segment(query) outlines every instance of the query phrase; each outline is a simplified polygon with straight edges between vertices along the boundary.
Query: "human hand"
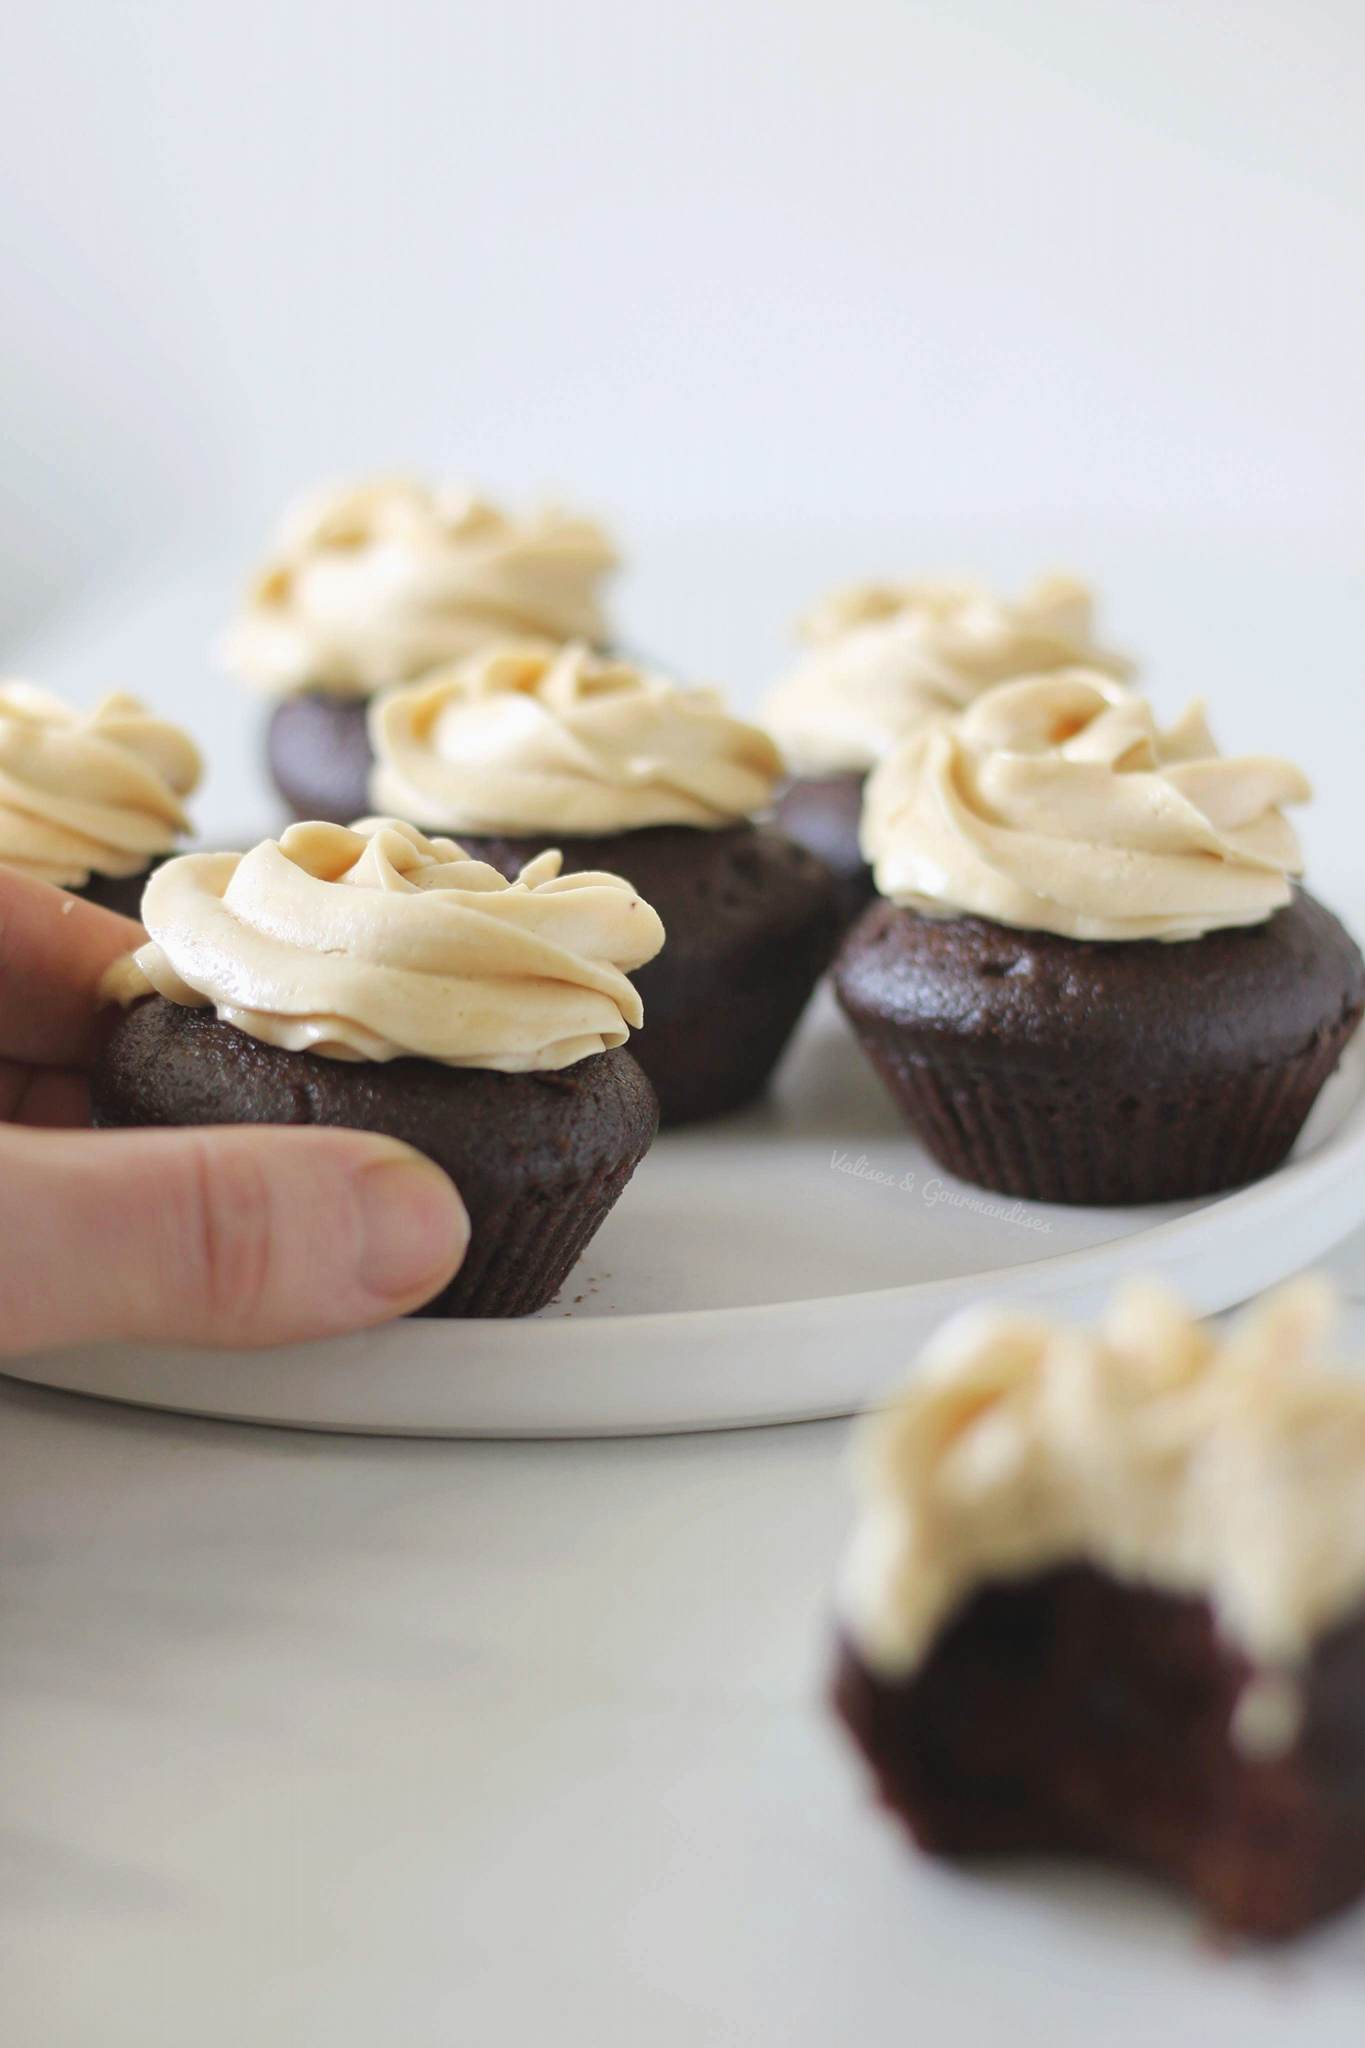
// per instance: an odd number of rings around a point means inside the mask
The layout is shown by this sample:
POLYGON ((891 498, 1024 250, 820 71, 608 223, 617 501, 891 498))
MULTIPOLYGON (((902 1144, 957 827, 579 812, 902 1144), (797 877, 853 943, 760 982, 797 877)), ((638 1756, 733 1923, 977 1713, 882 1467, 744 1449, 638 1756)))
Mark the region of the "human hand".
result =
POLYGON ((253 1346, 322 1336, 377 1323, 418 1307, 446 1284, 464 1257, 470 1226, 460 1198, 441 1169, 397 1141, 345 1130, 261 1127, 96 1133, 89 1130, 88 1070, 107 1027, 94 995, 104 968, 142 939, 137 925, 29 878, 0 869, 0 1357, 101 1337, 171 1340, 218 1346, 253 1346))

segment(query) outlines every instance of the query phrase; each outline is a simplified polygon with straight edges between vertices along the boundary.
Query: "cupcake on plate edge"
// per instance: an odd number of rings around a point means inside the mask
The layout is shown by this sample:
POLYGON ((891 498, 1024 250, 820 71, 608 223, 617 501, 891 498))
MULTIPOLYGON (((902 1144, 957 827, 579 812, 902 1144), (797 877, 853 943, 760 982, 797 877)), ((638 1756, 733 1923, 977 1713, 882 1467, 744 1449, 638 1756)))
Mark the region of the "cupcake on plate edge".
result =
POLYGON ((603 867, 626 874, 659 912, 668 933, 668 948, 637 975, 647 1023, 632 1047, 657 1089, 665 1124, 711 1118, 750 1102, 765 1086, 838 939, 837 885, 823 863, 756 815, 768 810, 782 767, 770 737, 731 714, 715 691, 683 688, 626 662, 597 656, 581 645, 558 650, 506 644, 377 699, 370 714, 374 749, 371 807, 410 817, 424 829, 446 832, 510 877, 550 845, 562 850, 567 871, 603 867))
POLYGON ((371 696, 506 637, 603 645, 609 634, 601 593, 618 560, 606 533, 592 520, 551 506, 516 517, 464 485, 432 486, 407 478, 377 478, 313 492, 286 513, 269 559, 258 574, 222 649, 226 667, 276 703, 266 740, 271 777, 296 817, 346 823, 365 812, 370 762, 365 710, 371 696))
POLYGON ((849 918, 873 897, 871 874, 860 850, 859 825, 865 777, 899 742, 927 720, 963 710, 982 690, 1014 677, 1082 665, 1122 679, 1131 673, 1131 663, 1097 643, 1092 592, 1074 576, 1055 574, 1040 578, 1015 599, 1000 598, 978 582, 948 579, 858 584, 836 591, 802 619, 798 627, 808 651, 765 698, 759 717, 776 738, 793 777, 779 797, 777 815, 782 827, 827 862, 841 879, 849 918))
POLYGON ((353 828, 303 822, 246 853, 184 855, 153 874, 142 907, 149 942, 110 971, 104 994, 126 1007, 92 1076, 92 1114, 98 1127, 245 1123, 336 1125, 398 1138, 428 1156, 455 1180, 471 1220, 470 1250, 456 1278, 422 1313, 449 1317, 529 1314, 552 1299, 652 1143, 659 1115, 651 1086, 626 1046, 643 1013, 628 973, 658 952, 664 934, 656 912, 616 875, 562 872, 558 854, 546 852, 513 883, 454 844, 389 819, 367 819, 353 828))
POLYGON ((1002 685, 908 739, 869 780, 862 835, 880 897, 849 932, 834 968, 837 995, 866 1053, 912 1128, 941 1163, 964 1178, 1020 1198, 1093 1205, 1152 1203, 1205 1195, 1264 1176, 1284 1159, 1365 1010, 1365 966, 1354 942, 1333 915, 1298 885, 1300 847, 1282 808, 1311 794, 1301 771, 1275 757, 1220 757, 1197 704, 1170 730, 1159 729, 1147 701, 1101 674, 1067 671, 1002 685))
POLYGON ((863 1429, 860 1516, 842 1578, 835 1706, 871 1769, 881 1800, 927 1852, 948 1857, 1071 1855, 1137 1867, 1190 1893, 1219 1931, 1267 1939, 1290 1937, 1365 1893, 1365 1383, 1330 1362, 1331 1289, 1310 1276, 1247 1309, 1229 1333, 1197 1323, 1162 1287, 1131 1283, 1093 1331, 1062 1327, 1037 1313, 968 1310, 932 1340, 914 1382, 863 1429))
POLYGON ((137 918, 144 881, 154 865, 172 854, 192 829, 183 804, 202 780, 202 758, 190 737, 130 695, 110 694, 89 711, 76 710, 55 695, 26 681, 0 681, 0 867, 11 868, 126 916, 137 918))

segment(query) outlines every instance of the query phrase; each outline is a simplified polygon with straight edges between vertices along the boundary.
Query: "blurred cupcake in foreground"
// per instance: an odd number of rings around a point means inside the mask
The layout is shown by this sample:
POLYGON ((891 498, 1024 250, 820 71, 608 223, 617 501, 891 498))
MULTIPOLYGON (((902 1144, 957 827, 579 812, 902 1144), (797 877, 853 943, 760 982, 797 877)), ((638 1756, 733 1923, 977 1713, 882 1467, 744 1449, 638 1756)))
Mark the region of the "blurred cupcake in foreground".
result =
POLYGON ((54 695, 25 681, 0 682, 0 863, 135 919, 146 877, 155 864, 171 854, 192 829, 183 803, 201 780, 202 760, 191 738, 128 695, 111 694, 89 712, 76 710, 54 695))
POLYGON ((99 1127, 249 1123, 338 1125, 405 1140, 453 1178, 471 1219, 471 1244, 460 1273, 423 1314, 504 1317, 529 1313, 551 1300, 652 1143, 659 1117, 653 1091, 626 1046, 642 1018, 640 999, 627 974, 658 952, 664 933, 655 911, 614 874, 561 874, 558 854, 547 852, 512 883, 453 844, 378 818, 348 829, 325 823, 299 824, 248 852, 186 856, 157 870, 143 901, 149 943, 106 977, 105 996, 132 1006, 114 1033, 92 1079, 93 1118, 99 1127))
POLYGON ((862 841, 881 896, 850 931, 835 969, 839 999, 872 1062, 915 1132, 950 1171, 1017 1197, 1085 1204, 1149 1203, 1197 1196, 1259 1178, 1283 1160, 1363 1014, 1365 973, 1357 947, 1336 919, 1293 881, 1302 868, 1297 838, 1282 810, 1311 794, 1300 770, 1274 757, 1221 758, 1198 706, 1163 732, 1146 701, 1100 674, 1067 671, 998 686, 960 716, 925 726, 876 769, 867 790, 862 841))
POLYGON ((913 1384, 864 1430, 860 1466, 862 1511, 843 1577, 836 1707, 870 1766, 881 1798, 927 1852, 952 1857, 1076 1855, 1136 1867, 1190 1892, 1220 1931, 1271 1939, 1293 1935, 1365 1893, 1365 1381, 1330 1362, 1331 1295, 1324 1283, 1307 1278, 1265 1299, 1225 1333, 1198 1322, 1161 1288, 1130 1285, 1095 1330, 1062 1327, 1035 1313, 971 1310, 933 1339, 913 1384))
POLYGON ((556 644, 575 639, 601 646, 609 636, 601 596, 618 559, 602 528, 586 518, 552 507, 517 518, 463 486, 432 487, 407 479, 377 479, 322 491, 305 498, 289 513, 223 649, 226 666, 265 694, 280 699, 269 726, 268 752, 272 777, 296 816, 346 822, 365 810, 370 760, 364 710, 370 696, 510 636, 556 644))
POLYGON ((637 976, 648 1020, 633 1049, 656 1087, 665 1123, 692 1120, 731 1111, 761 1092, 832 950, 839 929, 833 879, 809 852, 753 816, 769 809, 782 765, 768 735, 732 715, 714 690, 690 689, 575 645, 557 652, 509 644, 379 698, 372 708, 372 807, 410 817, 425 829, 455 833, 466 847, 510 877, 550 846, 562 849, 567 872, 603 866, 625 874, 658 910, 668 932, 668 947, 637 976))
POLYGON ((859 824, 864 778, 898 743, 926 721, 965 709, 983 690, 1011 678, 1081 665, 1121 679, 1131 672, 1127 661, 1096 643, 1091 592, 1073 577, 1055 575, 1039 580, 1015 600, 1002 599, 974 582, 936 581, 856 585, 835 593, 800 623, 809 651, 765 699, 760 717, 776 738, 794 778, 779 799, 777 817, 785 830, 823 858, 841 879, 850 916, 872 898, 871 876, 860 851, 859 824))

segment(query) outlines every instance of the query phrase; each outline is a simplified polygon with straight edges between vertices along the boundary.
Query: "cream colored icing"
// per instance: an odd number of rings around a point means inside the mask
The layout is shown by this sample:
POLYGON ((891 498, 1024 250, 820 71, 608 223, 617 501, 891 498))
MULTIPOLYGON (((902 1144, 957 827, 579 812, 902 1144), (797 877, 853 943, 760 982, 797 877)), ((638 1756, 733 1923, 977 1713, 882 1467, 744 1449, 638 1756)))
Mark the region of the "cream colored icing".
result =
POLYGON ((65 888, 81 889, 94 877, 123 878, 139 874, 191 830, 182 802, 201 780, 202 758, 188 736, 128 695, 108 695, 92 711, 79 711, 29 682, 0 682, 0 864, 65 888))
POLYGON ((104 997, 126 1003, 152 992, 189 1007, 214 1007, 220 1018, 267 1044, 344 1060, 384 1061, 409 1054, 452 1066, 516 1072, 555 1070, 624 1043, 643 1020, 641 1000, 626 975, 659 952, 664 934, 657 913, 620 877, 597 872, 562 875, 559 852, 544 852, 512 883, 447 839, 432 839, 393 819, 369 819, 352 828, 302 823, 249 852, 185 856, 160 868, 149 883, 142 913, 150 942, 106 978, 104 997))
POLYGON ((432 488, 407 479, 379 479, 320 492, 301 501, 284 520, 274 553, 251 587, 243 613, 227 637, 223 654, 229 668, 269 694, 288 694, 313 689, 344 697, 365 697, 506 637, 603 643, 608 631, 601 603, 602 586, 617 560, 604 531, 588 519, 550 508, 518 519, 463 487, 432 488))
POLYGON ((588 835, 673 823, 713 829, 746 817, 770 804, 782 768, 769 736, 730 714, 715 691, 680 687, 627 663, 598 657, 580 645, 554 651, 527 645, 504 645, 379 699, 370 709, 370 728, 375 757, 370 798, 377 808, 452 832, 588 835))
POLYGON ((1091 940, 1187 940, 1220 928, 1261 923, 1289 900, 1302 865, 1298 839, 1280 807, 1308 799, 1312 790, 1298 768, 1273 757, 1221 758, 1197 704, 1172 729, 1161 731, 1146 700, 1100 674, 1071 670, 1001 685, 983 695, 955 720, 941 720, 914 733, 872 773, 863 805, 862 845, 882 896, 928 916, 978 915, 1002 924, 1091 940))
MULTIPOLYGON (((863 1508, 843 1577, 842 1611, 852 1639, 871 1667, 892 1678, 912 1671, 971 1592, 987 1582, 1018 1580, 1073 1562, 1087 1562, 1123 1581, 1210 1601, 1223 1635, 1259 1666, 1292 1673, 1322 1635, 1365 1599, 1365 1379, 1327 1363, 1335 1302, 1328 1283, 1310 1275, 1265 1298, 1225 1331, 1200 1323, 1164 1287, 1135 1282, 1119 1293, 1098 1328, 1078 1330, 1030 1313, 972 1310, 948 1323, 928 1347, 916 1378, 886 1412, 865 1423, 859 1465, 863 1508)), ((1243 1698, 1239 1740, 1262 1755, 1294 1737, 1293 1699, 1272 1684, 1243 1698)))
POLYGON ((1122 679, 1132 665, 1096 642, 1091 591, 1074 577, 1055 575, 1040 579, 1013 601, 971 582, 931 581, 855 585, 835 593, 801 622, 809 651, 767 696, 762 715, 794 769, 808 775, 869 770, 904 737, 928 719, 962 710, 984 689, 1010 678, 1081 665, 1122 679))

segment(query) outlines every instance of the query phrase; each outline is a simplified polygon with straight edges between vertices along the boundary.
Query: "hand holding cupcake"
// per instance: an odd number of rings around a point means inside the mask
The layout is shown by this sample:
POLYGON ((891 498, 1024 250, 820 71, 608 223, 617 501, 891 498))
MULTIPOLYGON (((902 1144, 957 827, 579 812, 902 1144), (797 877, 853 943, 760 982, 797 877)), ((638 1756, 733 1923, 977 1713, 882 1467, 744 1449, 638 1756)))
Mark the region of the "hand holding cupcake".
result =
POLYGON ((202 759, 190 737, 128 695, 110 694, 91 711, 81 712, 27 681, 0 682, 0 863, 136 919, 144 881, 153 865, 171 854, 192 829, 183 803, 201 781, 202 759))
POLYGON ((1221 758, 1198 708, 1162 732, 1145 701, 1099 673, 1069 671, 998 686, 960 715, 913 734, 868 783, 862 840, 881 898, 850 932, 835 972, 840 999, 866 1050, 912 1126, 952 1171, 1018 1197, 1085 1203, 1150 1202, 1196 1196, 1259 1177, 1282 1161, 1365 1009, 1365 972, 1355 945, 1333 916, 1293 883, 1300 867, 1298 841, 1282 810, 1310 794, 1300 771, 1274 757, 1221 758))
POLYGON ((133 1007, 114 1035, 91 1084, 95 1119, 101 1126, 247 1123, 340 1125, 401 1139, 434 1160, 456 1181, 471 1219, 471 1247, 458 1277, 426 1312, 450 1315, 522 1315, 550 1300, 653 1140, 658 1105, 625 1043, 643 1013, 629 974, 660 949, 664 932, 655 911, 614 874, 561 874, 559 856, 548 851, 513 884, 451 843, 382 818, 353 828, 303 823, 246 853, 185 856, 155 874, 143 902, 149 943, 111 976, 107 993, 133 1007))
POLYGON ((634 1050, 657 1089, 665 1122, 696 1120, 736 1108, 762 1090, 830 954, 838 926, 833 880, 817 859, 753 816, 770 806, 782 764, 768 735, 732 715, 714 691, 689 689, 578 645, 557 651, 506 644, 376 700, 369 719, 376 760, 371 787, 373 806, 409 816, 425 829, 446 832, 510 877, 550 846, 562 849, 567 871, 604 867, 626 874, 659 911, 669 935, 666 951, 637 976, 648 1019, 634 1050))

